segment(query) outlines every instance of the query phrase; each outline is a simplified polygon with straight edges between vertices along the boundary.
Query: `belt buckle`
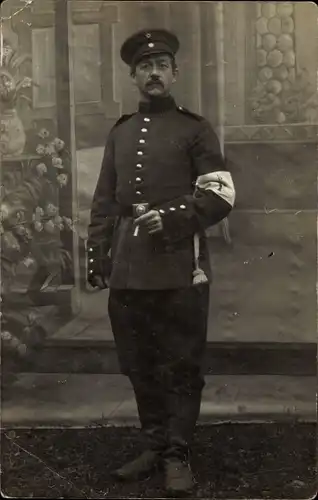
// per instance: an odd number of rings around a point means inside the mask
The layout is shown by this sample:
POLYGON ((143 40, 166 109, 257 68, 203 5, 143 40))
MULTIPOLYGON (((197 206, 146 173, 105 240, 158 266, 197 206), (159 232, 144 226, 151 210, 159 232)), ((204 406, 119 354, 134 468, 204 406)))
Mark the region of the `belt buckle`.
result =
POLYGON ((149 208, 149 203, 137 203, 132 205, 133 207, 133 214, 135 218, 139 217, 143 215, 148 212, 149 208))

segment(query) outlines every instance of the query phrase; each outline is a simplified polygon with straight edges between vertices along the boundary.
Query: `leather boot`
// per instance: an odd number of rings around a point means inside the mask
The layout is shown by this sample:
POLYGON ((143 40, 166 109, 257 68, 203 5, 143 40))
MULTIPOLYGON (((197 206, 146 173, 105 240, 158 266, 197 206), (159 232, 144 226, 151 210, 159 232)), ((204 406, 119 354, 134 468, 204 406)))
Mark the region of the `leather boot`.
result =
POLYGON ((122 481, 130 481, 140 479, 146 477, 158 467, 161 459, 161 455, 158 451, 152 450, 147 450, 133 460, 124 465, 120 468, 116 470, 111 474, 113 478, 122 481))
POLYGON ((188 495, 192 492, 195 485, 194 478, 191 469, 189 461, 171 457, 166 459, 165 460, 165 488, 167 496, 172 497, 184 497, 188 495))
POLYGON ((165 473, 165 487, 168 497, 186 497, 191 493, 196 484, 192 472, 190 464, 190 454, 196 422, 200 411, 201 397, 201 387, 194 388, 190 391, 180 391, 180 393, 170 393, 170 413, 168 437, 168 444, 164 453, 165 473))

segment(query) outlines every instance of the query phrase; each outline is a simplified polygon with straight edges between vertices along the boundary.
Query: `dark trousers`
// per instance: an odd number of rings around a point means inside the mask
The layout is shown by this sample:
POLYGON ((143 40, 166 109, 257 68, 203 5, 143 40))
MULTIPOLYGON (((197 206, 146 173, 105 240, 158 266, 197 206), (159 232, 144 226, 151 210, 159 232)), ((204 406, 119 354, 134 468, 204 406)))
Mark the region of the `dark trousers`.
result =
POLYGON ((162 450, 167 456, 189 452, 195 426, 200 410, 202 390, 204 386, 203 365, 206 343, 209 296, 209 285, 205 283, 184 289, 147 291, 139 290, 121 290, 111 289, 109 297, 109 314, 122 373, 128 376, 133 386, 137 403, 142 432, 146 438, 148 446, 162 450))

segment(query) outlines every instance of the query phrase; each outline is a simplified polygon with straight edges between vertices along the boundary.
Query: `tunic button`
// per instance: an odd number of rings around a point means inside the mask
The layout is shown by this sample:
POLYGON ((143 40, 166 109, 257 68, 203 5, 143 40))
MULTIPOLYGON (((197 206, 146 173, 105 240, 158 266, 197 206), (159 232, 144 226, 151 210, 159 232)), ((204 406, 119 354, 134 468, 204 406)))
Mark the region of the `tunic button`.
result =
POLYGON ((135 166, 139 169, 143 168, 142 167, 142 164, 139 163, 135 166))
POLYGON ((170 207, 170 211, 174 211, 177 209, 174 207, 170 207))
POLYGON ((141 144, 145 144, 145 140, 144 139, 140 139, 139 142, 141 144))
POLYGON ((141 132, 146 133, 148 130, 146 128, 142 128, 141 131, 141 132))
POLYGON ((144 119, 145 122, 150 122, 150 118, 146 117, 144 119))
POLYGON ((140 177, 137 177, 136 180, 136 182, 140 183, 142 180, 140 177))
POLYGON ((90 270, 89 273, 92 274, 93 272, 93 270, 90 270))
POLYGON ((93 248, 89 248, 89 252, 92 252, 93 250, 93 248))
POLYGON ((162 214, 166 213, 165 212, 163 209, 159 209, 159 213, 162 214))
POLYGON ((136 191, 137 196, 138 195, 139 195, 143 194, 139 191, 136 191))
POLYGON ((95 261, 92 259, 90 259, 89 262, 92 263, 95 261))
POLYGON ((181 210, 182 209, 186 209, 186 206, 184 205, 180 205, 181 210))
POLYGON ((143 153, 142 151, 138 151, 137 153, 140 157, 141 155, 142 157, 143 153))

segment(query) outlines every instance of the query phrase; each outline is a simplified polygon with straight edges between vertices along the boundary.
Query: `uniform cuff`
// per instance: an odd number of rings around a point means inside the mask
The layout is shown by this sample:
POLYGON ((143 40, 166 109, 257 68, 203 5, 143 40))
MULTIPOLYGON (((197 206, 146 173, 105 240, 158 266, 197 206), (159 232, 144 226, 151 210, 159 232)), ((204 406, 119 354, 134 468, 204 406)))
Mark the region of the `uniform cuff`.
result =
POLYGON ((200 225, 194 205, 194 198, 190 195, 186 195, 165 203, 155 208, 159 213, 162 219, 164 236, 168 237, 168 239, 176 240, 190 236, 200 229, 200 225))
POLYGON ((108 254, 107 250, 103 244, 93 246, 88 244, 87 249, 87 272, 88 278, 92 277, 95 275, 105 276, 109 276, 111 268, 111 260, 108 254))

